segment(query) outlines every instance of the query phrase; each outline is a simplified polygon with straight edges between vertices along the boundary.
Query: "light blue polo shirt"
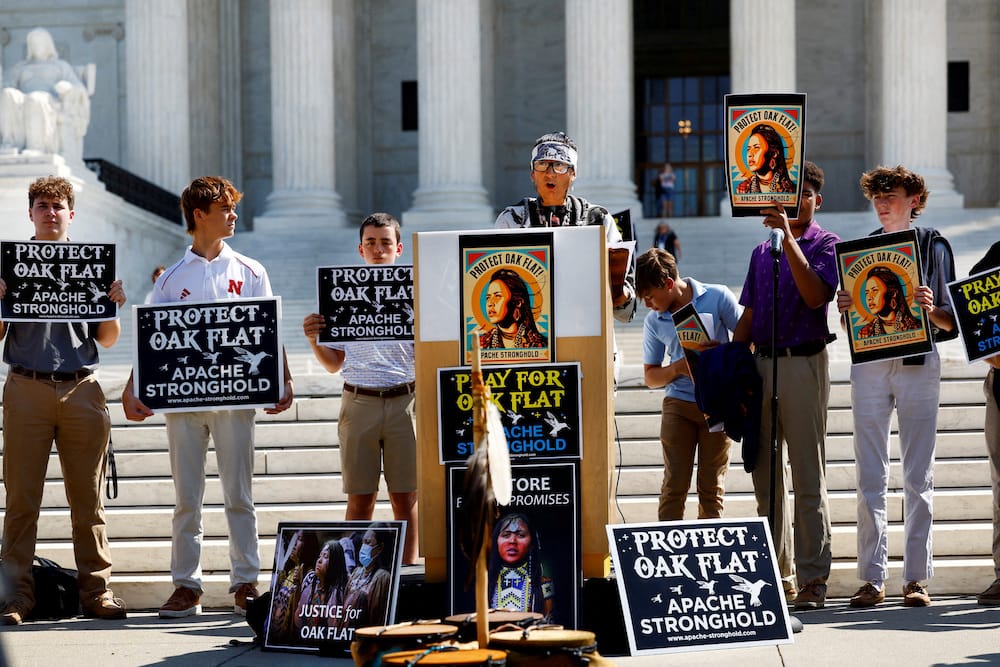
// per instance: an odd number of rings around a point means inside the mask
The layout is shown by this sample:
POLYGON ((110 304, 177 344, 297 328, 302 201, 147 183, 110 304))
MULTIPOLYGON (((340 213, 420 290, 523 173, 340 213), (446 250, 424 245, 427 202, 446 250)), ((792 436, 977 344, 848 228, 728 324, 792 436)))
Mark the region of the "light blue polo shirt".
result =
MULTIPOLYGON (((692 289, 692 302, 712 339, 723 343, 730 341, 730 332, 735 331, 742 310, 734 294, 725 285, 703 284, 687 276, 684 280, 692 289)), ((684 357, 684 353, 675 329, 671 313, 660 313, 651 310, 644 319, 643 364, 662 365, 668 356, 670 364, 684 357)), ((694 382, 686 376, 681 376, 665 386, 665 396, 695 403, 694 382)))

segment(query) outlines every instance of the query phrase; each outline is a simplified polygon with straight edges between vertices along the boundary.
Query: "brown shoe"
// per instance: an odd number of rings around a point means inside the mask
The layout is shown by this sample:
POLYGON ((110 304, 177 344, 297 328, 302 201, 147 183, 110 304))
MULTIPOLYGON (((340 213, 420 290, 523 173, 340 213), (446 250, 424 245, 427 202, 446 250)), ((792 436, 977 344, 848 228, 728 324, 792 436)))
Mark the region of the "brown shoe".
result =
POLYGON ((246 616, 247 604, 259 597, 259 593, 254 585, 249 583, 244 583, 235 591, 234 600, 234 613, 242 616, 246 616))
POLYGON ((827 591, 827 585, 820 579, 815 579, 809 581, 802 587, 792 603, 795 610, 799 610, 820 609, 824 608, 827 591))
POLYGON ((4 625, 21 625, 32 609, 19 600, 13 600, 5 605, 0 613, 0 622, 4 625))
POLYGON ((794 601, 797 596, 798 592, 794 586, 786 584, 784 589, 784 593, 786 604, 791 605, 794 601))
POLYGON ((165 603, 159 608, 159 618, 180 618, 192 615, 197 615, 201 613, 202 609, 200 603, 200 594, 194 590, 184 587, 177 587, 173 593, 165 603))
POLYGON ((110 590, 105 592, 86 601, 81 603, 83 614, 86 617, 108 620, 119 619, 123 619, 127 617, 125 601, 120 598, 115 598, 110 590))
POLYGON ((1000 578, 997 578, 988 588, 977 596, 977 601, 979 605, 992 606, 1000 605, 1000 578))
POLYGON ((903 593, 903 605, 907 607, 925 607, 931 605, 931 600, 927 591, 926 587, 919 582, 909 582, 904 586, 903 593))
POLYGON ((869 582, 864 584, 851 598, 849 602, 849 607, 859 608, 872 607, 884 601, 885 595, 884 586, 881 591, 869 582))

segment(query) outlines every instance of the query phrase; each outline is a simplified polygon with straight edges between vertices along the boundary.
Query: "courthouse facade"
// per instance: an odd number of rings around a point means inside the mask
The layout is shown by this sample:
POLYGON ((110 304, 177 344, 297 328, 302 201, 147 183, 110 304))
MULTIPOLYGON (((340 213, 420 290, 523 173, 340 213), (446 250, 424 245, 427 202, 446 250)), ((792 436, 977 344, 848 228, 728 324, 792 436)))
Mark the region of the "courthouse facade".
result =
POLYGON ((532 139, 545 132, 565 128, 581 147, 576 192, 609 206, 652 213, 651 178, 668 160, 679 174, 676 215, 718 215, 722 191, 722 97, 725 93, 795 91, 808 93, 807 156, 827 169, 826 209, 855 211, 865 207, 856 180, 871 165, 904 163, 927 177, 938 206, 996 206, 1000 198, 1000 78, 992 75, 1000 56, 1000 3, 990 0, 316 0, 6 0, 0 6, 0 64, 5 70, 24 58, 26 33, 38 25, 50 30, 62 57, 75 65, 94 63, 98 72, 84 157, 103 158, 177 193, 193 175, 222 172, 249 193, 240 224, 258 227, 311 214, 337 226, 354 226, 360 212, 389 210, 416 228, 482 224, 530 190, 527 159, 532 139))

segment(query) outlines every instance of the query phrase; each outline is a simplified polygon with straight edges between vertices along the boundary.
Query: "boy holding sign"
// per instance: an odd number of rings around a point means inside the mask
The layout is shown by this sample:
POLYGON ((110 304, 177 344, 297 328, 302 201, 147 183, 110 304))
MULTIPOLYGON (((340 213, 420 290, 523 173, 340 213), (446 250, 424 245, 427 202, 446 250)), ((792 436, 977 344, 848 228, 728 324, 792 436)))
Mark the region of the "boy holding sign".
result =
MULTIPOLYGON (((865 582, 850 600, 850 607, 871 607, 884 601, 888 566, 887 498, 889 473, 889 430, 892 410, 897 410, 903 478, 905 516, 904 520, 903 605, 910 607, 928 606, 931 600, 924 582, 933 575, 931 530, 932 526, 933 469, 940 388, 940 359, 936 349, 929 354, 851 365, 851 383, 858 508, 857 546, 859 578, 865 582)), ((865 197, 871 201, 882 228, 872 234, 906 231, 925 208, 929 193, 921 176, 902 166, 891 168, 881 166, 862 174, 860 184, 865 197)), ((947 296, 947 283, 954 280, 954 259, 948 242, 934 229, 917 227, 923 283, 913 289, 913 301, 926 313, 933 330, 951 331, 956 328, 954 313, 947 296)), ((841 289, 837 293, 838 308, 843 315, 853 304, 852 293, 841 289)), ((876 289, 880 311, 890 311, 894 306, 876 289)))
MULTIPOLYGON (((371 520, 374 512, 380 472, 384 471, 394 518, 407 521, 402 563, 415 563, 418 555, 417 511, 416 444, 412 413, 414 398, 414 348, 412 342, 364 341, 326 345, 318 344, 318 337, 325 325, 325 315, 313 313, 304 317, 303 330, 317 360, 330 373, 341 371, 344 381, 338 427, 344 491, 348 494, 346 520, 371 520)), ((362 222, 358 250, 367 265, 393 265, 402 252, 399 221, 387 213, 372 213, 362 222)))
MULTIPOLYGON (((110 431, 103 390, 93 375, 99 363, 97 344, 109 349, 117 342, 121 330, 118 318, 100 322, 0 322, 0 338, 6 337, 3 360, 11 366, 3 391, 4 481, 6 500, 1 561, 12 589, 0 616, 4 625, 20 625, 35 605, 32 566, 46 470, 53 440, 62 466, 66 496, 71 509, 73 539, 81 604, 85 615, 109 620, 126 617, 125 603, 108 589, 112 565, 101 492, 110 431)), ((34 226, 35 241, 68 242, 68 228, 75 215, 73 185, 64 178, 50 177, 37 179, 29 188, 29 218, 34 226)), ((107 295, 120 308, 127 300, 120 280, 114 281, 107 295)), ((0 279, 0 299, 6 295, 8 286, 0 279)))
MULTIPOLYGON (((166 418, 169 453, 176 500, 173 518, 171 573, 176 590, 158 611, 161 618, 177 618, 201 613, 200 598, 203 592, 200 559, 203 532, 201 514, 206 479, 205 462, 210 433, 214 443, 223 493, 230 540, 230 592, 235 595, 234 612, 245 615, 248 600, 259 597, 255 586, 260 570, 256 514, 252 496, 255 409, 233 409, 167 413, 166 418)), ((182 259, 167 269, 155 283, 151 304, 266 297, 273 295, 267 273, 261 263, 233 251, 224 239, 234 236, 237 204, 243 196, 226 178, 202 177, 194 180, 182 193, 181 204, 192 243, 182 259)), ((126 418, 139 422, 154 414, 135 394, 131 376, 121 397, 126 418)), ((264 411, 274 415, 292 406, 293 384, 286 361, 284 365, 284 388, 280 402, 264 411)))
POLYGON ((701 283, 691 278, 680 279, 675 258, 669 253, 656 247, 642 254, 637 260, 636 293, 651 310, 644 320, 643 353, 645 383, 651 388, 666 387, 663 403, 660 437, 663 450, 664 476, 657 517, 662 521, 682 519, 685 502, 692 476, 696 447, 698 452, 698 518, 722 518, 724 479, 729 462, 730 441, 723 431, 711 431, 695 401, 695 391, 682 344, 671 314, 692 303, 713 342, 726 342, 740 320, 740 308, 734 295, 724 286, 701 283))

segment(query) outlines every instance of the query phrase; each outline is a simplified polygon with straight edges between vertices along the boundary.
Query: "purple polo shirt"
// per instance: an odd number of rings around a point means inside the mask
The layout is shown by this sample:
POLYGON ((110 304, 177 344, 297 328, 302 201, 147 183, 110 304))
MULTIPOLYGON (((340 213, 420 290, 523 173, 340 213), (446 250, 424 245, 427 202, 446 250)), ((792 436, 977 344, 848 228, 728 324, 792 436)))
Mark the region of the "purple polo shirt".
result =
MULTIPOLYGON (((779 260, 778 293, 778 328, 776 342, 778 349, 826 339, 830 332, 827 321, 828 302, 818 308, 812 309, 805 304, 794 282, 786 257, 783 253, 779 260)), ((766 240, 754 249, 739 304, 752 309, 751 341, 756 345, 770 346, 771 340, 773 266, 768 244, 766 240)), ((836 234, 822 229, 814 219, 797 241, 810 266, 831 289, 831 300, 839 282, 834 245, 841 240, 836 234)))

